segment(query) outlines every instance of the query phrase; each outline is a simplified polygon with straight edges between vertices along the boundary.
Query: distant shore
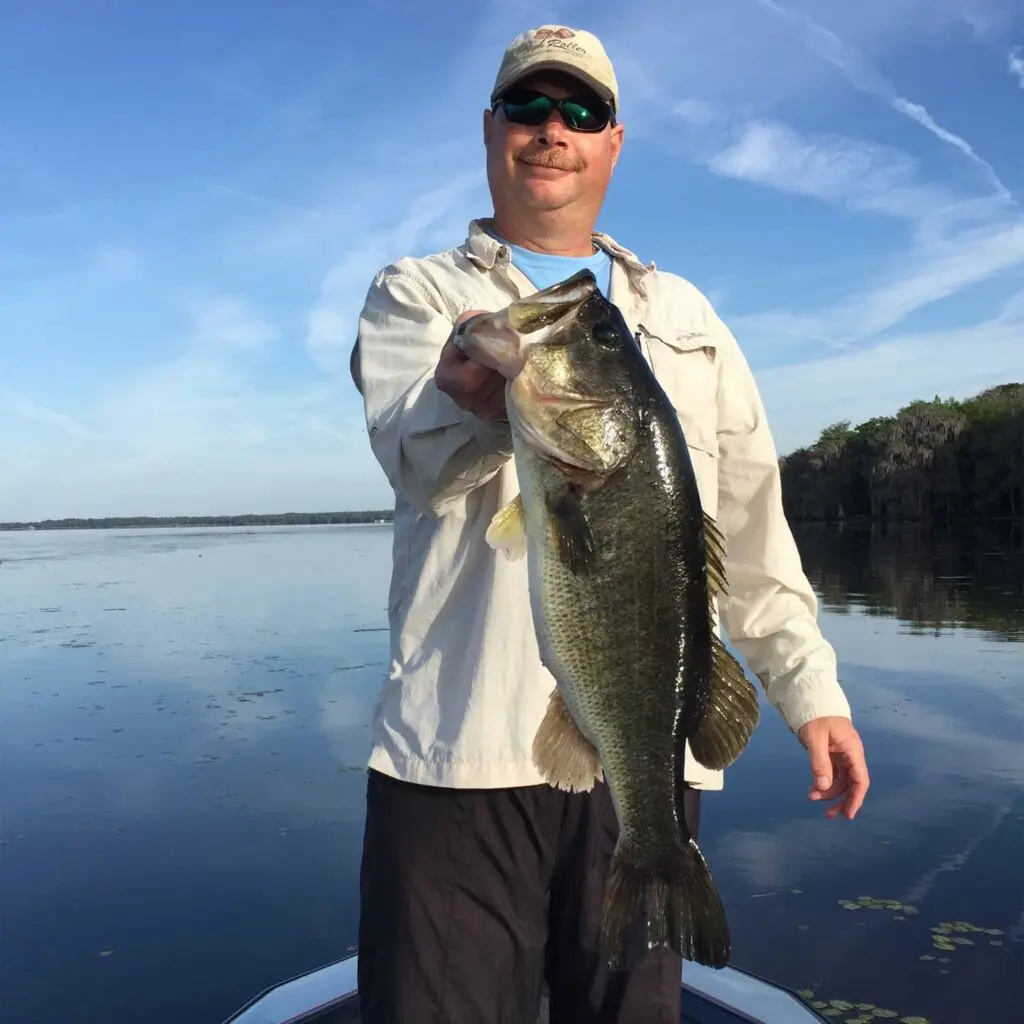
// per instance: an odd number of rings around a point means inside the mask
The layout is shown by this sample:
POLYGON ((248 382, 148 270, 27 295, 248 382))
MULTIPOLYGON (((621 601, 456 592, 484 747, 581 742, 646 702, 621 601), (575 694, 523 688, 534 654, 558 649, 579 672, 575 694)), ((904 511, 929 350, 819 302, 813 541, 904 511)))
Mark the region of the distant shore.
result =
POLYGON ((0 522, 1 531, 159 528, 273 526, 391 523, 394 511, 388 510, 308 513, 259 514, 195 516, 74 518, 72 517, 28 522, 0 522))

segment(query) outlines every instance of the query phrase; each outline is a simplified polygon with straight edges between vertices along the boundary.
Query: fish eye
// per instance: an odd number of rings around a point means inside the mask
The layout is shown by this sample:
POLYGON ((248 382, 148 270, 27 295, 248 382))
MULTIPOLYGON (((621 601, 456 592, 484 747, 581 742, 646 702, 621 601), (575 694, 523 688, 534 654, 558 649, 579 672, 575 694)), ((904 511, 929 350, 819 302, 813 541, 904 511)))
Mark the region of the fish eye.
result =
POLYGON ((618 332, 614 324, 609 321, 601 321, 594 325, 592 333, 596 342, 603 347, 608 348, 614 348, 618 343, 618 332))

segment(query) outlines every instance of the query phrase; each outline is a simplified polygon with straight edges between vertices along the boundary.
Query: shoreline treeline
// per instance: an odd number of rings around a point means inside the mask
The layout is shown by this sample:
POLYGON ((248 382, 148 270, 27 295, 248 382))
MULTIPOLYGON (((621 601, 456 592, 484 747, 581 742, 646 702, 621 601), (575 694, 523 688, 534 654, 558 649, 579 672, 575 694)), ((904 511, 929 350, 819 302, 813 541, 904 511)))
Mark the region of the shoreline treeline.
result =
POLYGON ((65 518, 28 522, 0 523, 0 530, 66 530, 191 527, 226 527, 302 525, 363 524, 393 521, 393 509, 375 511, 358 511, 303 513, 146 517, 65 518))
POLYGON ((951 521, 959 519, 1010 519, 1024 522, 1024 384, 1011 383, 993 387, 965 400, 939 399, 912 402, 891 416, 873 418, 855 426, 845 420, 826 427, 814 444, 781 458, 784 506, 790 519, 823 521, 853 519, 905 521, 951 521))

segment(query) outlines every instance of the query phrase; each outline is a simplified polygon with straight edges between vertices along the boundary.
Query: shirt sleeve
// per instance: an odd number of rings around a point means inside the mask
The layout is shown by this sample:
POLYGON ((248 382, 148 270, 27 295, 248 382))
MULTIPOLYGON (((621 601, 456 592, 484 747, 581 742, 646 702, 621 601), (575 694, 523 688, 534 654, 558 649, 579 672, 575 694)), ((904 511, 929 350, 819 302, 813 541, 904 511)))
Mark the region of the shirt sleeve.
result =
POLYGON ((718 521, 725 538, 727 593, 720 596, 719 611, 729 638, 763 685, 767 696, 794 733, 813 718, 828 716, 852 717, 849 703, 838 681, 836 652, 819 630, 817 598, 804 571, 798 550, 783 510, 781 480, 777 454, 759 391, 749 366, 730 331, 714 313, 708 313, 722 350, 718 391, 719 493, 718 521))
POLYGON ((482 420, 465 411, 434 385, 433 375, 442 347, 452 331, 455 317, 434 285, 407 268, 391 265, 378 272, 370 286, 358 322, 358 370, 371 449, 395 491, 422 513, 441 516, 469 492, 493 477, 512 454, 511 432, 508 423, 482 420))

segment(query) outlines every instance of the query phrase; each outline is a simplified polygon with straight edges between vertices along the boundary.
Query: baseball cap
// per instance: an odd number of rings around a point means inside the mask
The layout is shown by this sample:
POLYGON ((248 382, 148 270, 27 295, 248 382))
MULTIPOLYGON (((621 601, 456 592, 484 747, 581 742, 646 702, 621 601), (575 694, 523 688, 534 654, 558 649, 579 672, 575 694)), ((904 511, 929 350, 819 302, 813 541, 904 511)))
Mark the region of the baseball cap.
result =
POLYGON ((611 61, 599 39, 592 33, 559 25, 543 25, 517 35, 506 50, 499 68, 491 95, 491 104, 502 93, 517 81, 534 72, 547 69, 563 71, 582 80, 617 111, 619 106, 618 84, 611 61))

